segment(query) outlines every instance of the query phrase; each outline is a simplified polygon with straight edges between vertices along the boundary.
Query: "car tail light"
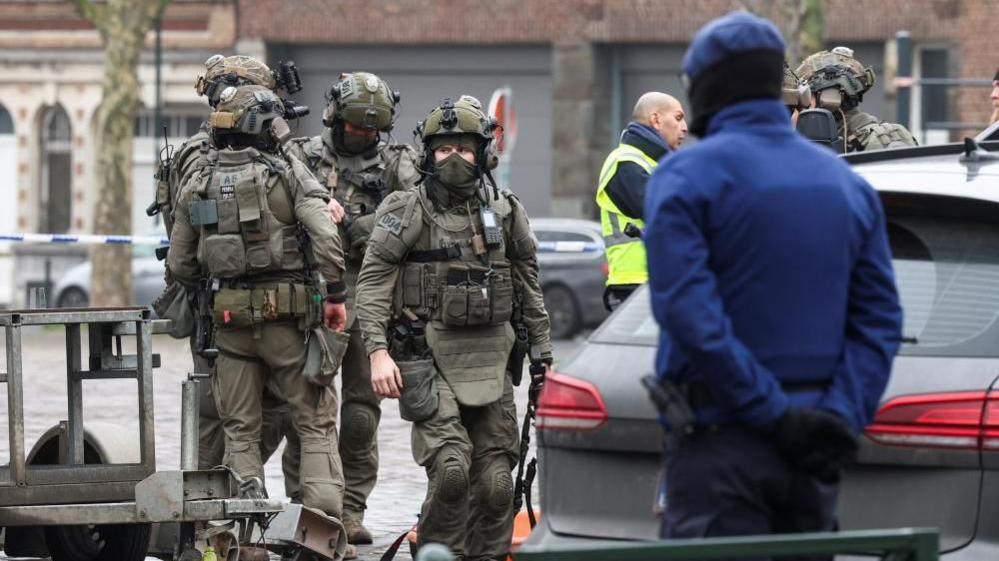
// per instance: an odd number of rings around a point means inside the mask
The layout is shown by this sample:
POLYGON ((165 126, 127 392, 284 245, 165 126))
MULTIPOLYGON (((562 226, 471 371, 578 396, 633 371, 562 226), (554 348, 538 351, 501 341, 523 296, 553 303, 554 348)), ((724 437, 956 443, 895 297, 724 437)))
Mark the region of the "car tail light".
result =
POLYGON ((604 277, 608 277, 609 275, 609 265, 607 262, 603 262, 602 264, 601 262, 601 272, 604 277))
POLYGON ((550 373, 546 378, 539 397, 536 415, 536 427, 547 429, 583 430, 596 428, 608 419, 607 411, 599 392, 593 384, 560 374, 550 373))
POLYGON ((999 450, 999 394, 981 391, 903 396, 890 400, 877 411, 873 422, 865 431, 867 436, 880 444, 901 446, 977 450, 999 450))

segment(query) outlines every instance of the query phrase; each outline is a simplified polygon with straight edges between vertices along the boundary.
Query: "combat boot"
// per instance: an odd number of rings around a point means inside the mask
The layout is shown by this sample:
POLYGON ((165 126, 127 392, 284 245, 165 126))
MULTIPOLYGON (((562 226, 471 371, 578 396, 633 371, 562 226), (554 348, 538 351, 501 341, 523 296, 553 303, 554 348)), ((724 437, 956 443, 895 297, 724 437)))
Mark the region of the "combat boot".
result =
POLYGON ((359 519, 345 514, 343 521, 344 526, 347 536, 348 544, 368 545, 373 543, 373 537, 369 530, 365 527, 359 519))

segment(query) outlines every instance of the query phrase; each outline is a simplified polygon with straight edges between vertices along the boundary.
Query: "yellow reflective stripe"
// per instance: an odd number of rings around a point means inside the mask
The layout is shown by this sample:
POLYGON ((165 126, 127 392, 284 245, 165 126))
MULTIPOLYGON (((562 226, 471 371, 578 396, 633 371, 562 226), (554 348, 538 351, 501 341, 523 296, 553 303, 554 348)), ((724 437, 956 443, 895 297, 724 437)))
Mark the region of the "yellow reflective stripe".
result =
POLYGON ((632 162, 641 167, 646 173, 651 174, 658 163, 636 147, 622 143, 609 154, 602 167, 596 197, 596 201, 601 211, 601 221, 603 238, 605 242, 609 272, 607 285, 642 284, 648 280, 645 249, 642 240, 629 237, 622 232, 628 223, 632 223, 640 228, 644 228, 644 221, 625 216, 616 206, 607 194, 605 189, 616 173, 621 162, 632 162))

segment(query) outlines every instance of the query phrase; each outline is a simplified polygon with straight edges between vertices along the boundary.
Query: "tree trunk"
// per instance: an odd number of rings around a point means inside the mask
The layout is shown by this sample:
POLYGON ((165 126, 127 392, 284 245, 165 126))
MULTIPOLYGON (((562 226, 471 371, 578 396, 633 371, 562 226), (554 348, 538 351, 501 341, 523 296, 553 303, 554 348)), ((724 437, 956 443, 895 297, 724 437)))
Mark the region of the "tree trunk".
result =
POLYGON ((786 47, 786 59, 793 69, 804 58, 813 53, 823 49, 824 26, 822 0, 742 0, 742 5, 749 11, 759 16, 769 18, 777 25, 785 39, 786 47))
POLYGON ((805 0, 806 5, 801 28, 801 46, 804 56, 806 56, 825 49, 824 40, 825 30, 822 0, 805 0))
MULTIPOLYGON (((94 217, 96 234, 131 234, 133 147, 134 117, 138 104, 137 60, 141 51, 142 38, 136 42, 132 30, 120 30, 124 36, 114 36, 115 30, 109 30, 105 51, 103 98, 97 112, 96 125, 97 158, 96 165, 96 180, 99 191, 94 217)), ((133 303, 131 246, 95 246, 92 252, 92 280, 91 305, 100 307, 109 306, 125 306, 133 303)))
MULTIPOLYGON (((96 153, 95 172, 98 194, 94 215, 96 234, 131 235, 134 118, 138 104, 138 86, 137 67, 145 37, 155 21, 160 18, 169 0, 109 0, 99 4, 91 0, 68 0, 100 33, 104 47, 103 97, 96 114, 95 131, 96 153)), ((130 246, 96 246, 91 253, 92 267, 90 306, 100 307, 129 305, 133 303, 132 255, 130 246)))

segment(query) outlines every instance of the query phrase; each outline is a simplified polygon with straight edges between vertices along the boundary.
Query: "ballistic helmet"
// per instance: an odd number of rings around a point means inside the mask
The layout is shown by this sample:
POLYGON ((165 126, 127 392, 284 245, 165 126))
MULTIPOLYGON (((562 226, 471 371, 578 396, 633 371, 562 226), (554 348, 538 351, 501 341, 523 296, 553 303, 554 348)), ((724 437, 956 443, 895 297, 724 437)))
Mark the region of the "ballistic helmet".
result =
POLYGON ((783 102, 789 109, 804 109, 809 107, 811 99, 811 92, 808 85, 802 82, 785 61, 783 72, 782 97, 783 102))
POLYGON ((499 164, 493 141, 495 133, 499 126, 496 120, 485 113, 479 100, 471 95, 462 95, 455 103, 449 98, 442 99, 441 104, 430 112, 426 119, 418 124, 414 132, 422 142, 426 162, 430 161, 432 151, 442 143, 453 142, 471 147, 476 150, 476 163, 486 169, 493 169, 499 164))
POLYGON ((271 126, 275 120, 280 119, 279 123, 283 123, 284 108, 280 98, 271 90, 261 85, 246 85, 242 86, 229 86, 221 91, 216 109, 209 117, 209 122, 213 132, 227 134, 243 134, 256 136, 271 132, 271 126))
POLYGON ((821 93, 826 90, 836 90, 842 98, 844 108, 851 108, 861 102, 863 94, 875 84, 875 73, 871 67, 864 67, 854 56, 854 50, 840 46, 828 51, 821 51, 806 58, 796 70, 797 75, 808 84, 812 92, 820 96, 820 104, 822 104, 821 93))
POLYGON ((198 94, 208 97, 209 103, 212 107, 216 107, 219 102, 220 95, 226 88, 232 86, 255 85, 264 87, 270 90, 276 89, 277 85, 272 71, 266 64, 254 58, 240 55, 227 57, 217 53, 205 61, 206 72, 198 77, 195 87, 198 94))
POLYGON ((358 127, 387 132, 393 128, 396 113, 396 109, 400 96, 398 92, 393 92, 385 81, 373 74, 365 72, 342 73, 339 80, 332 85, 326 96, 327 106, 323 113, 323 123, 328 127, 332 127, 335 120, 339 119, 358 127))

